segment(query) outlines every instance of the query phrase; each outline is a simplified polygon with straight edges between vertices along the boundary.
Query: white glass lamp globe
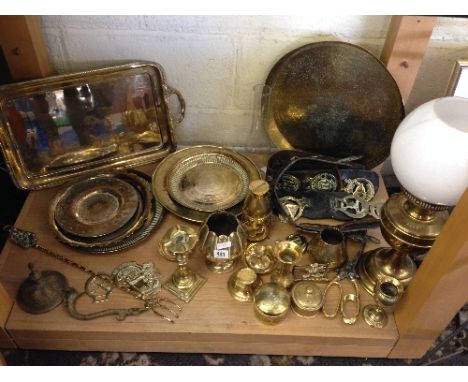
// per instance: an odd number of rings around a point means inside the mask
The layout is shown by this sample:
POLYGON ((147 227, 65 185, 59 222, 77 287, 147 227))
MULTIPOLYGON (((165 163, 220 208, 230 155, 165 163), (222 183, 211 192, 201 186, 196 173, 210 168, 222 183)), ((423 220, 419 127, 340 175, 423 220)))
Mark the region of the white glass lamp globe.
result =
POLYGON ((445 97, 433 100, 420 106, 407 115, 398 128, 393 138, 391 149, 391 161, 394 172, 402 186, 410 193, 419 199, 430 204, 452 206, 456 204, 468 186, 468 98, 456 97, 445 97))

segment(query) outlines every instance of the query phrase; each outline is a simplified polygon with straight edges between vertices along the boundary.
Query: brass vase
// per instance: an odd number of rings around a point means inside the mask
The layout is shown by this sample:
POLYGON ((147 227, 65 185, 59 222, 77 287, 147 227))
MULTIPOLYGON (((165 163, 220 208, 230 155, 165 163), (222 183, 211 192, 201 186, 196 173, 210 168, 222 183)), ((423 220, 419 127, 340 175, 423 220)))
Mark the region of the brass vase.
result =
POLYGON ((293 285, 295 278, 293 274, 293 268, 300 260, 302 256, 302 251, 300 246, 294 242, 285 240, 287 241, 277 241, 274 248, 276 259, 277 257, 277 266, 273 271, 271 277, 272 282, 288 290, 293 285))
POLYGON ((207 217, 199 232, 199 240, 201 252, 205 257, 207 267, 212 271, 216 273, 223 273, 231 271, 234 267, 237 260, 243 253, 247 242, 245 232, 235 215, 226 211, 219 211, 211 214, 207 217))
POLYGON ((270 188, 268 183, 264 180, 253 180, 249 185, 249 191, 243 206, 242 215, 240 219, 249 241, 256 242, 264 240, 268 237, 272 219, 271 202, 269 192, 270 188))

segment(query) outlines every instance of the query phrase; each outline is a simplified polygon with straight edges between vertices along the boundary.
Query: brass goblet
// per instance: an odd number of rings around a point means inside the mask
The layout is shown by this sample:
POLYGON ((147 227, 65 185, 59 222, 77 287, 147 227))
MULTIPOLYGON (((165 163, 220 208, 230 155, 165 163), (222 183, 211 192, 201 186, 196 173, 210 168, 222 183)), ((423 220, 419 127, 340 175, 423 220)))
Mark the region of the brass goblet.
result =
POLYGON ((203 277, 192 271, 187 265, 191 254, 198 240, 198 236, 191 227, 177 226, 177 234, 172 235, 172 237, 177 239, 165 243, 164 248, 175 257, 178 264, 178 267, 172 276, 170 280, 163 285, 164 288, 175 295, 179 299, 186 302, 190 302, 207 280, 203 277))
POLYGON ((378 280, 375 286, 374 293, 376 304, 368 304, 363 309, 363 317, 366 323, 370 326, 378 328, 384 328, 388 322, 387 311, 392 311, 395 305, 403 294, 404 290, 403 284, 398 279, 387 276, 378 280))

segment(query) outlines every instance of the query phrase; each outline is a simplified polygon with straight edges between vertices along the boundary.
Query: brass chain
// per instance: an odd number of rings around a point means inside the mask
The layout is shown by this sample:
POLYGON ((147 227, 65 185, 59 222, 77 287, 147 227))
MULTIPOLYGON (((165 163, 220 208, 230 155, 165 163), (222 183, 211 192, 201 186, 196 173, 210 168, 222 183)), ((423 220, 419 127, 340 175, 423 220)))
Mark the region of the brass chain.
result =
POLYGON ((97 273, 89 269, 84 266, 79 264, 74 261, 73 261, 68 258, 55 253, 46 248, 36 244, 35 248, 39 250, 47 255, 52 257, 67 264, 84 272, 92 276, 97 276, 97 273))

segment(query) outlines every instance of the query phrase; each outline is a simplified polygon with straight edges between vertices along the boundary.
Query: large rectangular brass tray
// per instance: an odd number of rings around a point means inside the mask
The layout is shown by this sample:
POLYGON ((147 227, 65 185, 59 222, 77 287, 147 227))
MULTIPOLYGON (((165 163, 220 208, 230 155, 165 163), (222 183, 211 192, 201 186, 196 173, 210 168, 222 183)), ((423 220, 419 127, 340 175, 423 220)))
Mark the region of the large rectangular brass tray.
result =
POLYGON ((184 101, 179 92, 167 85, 163 69, 156 63, 137 62, 129 64, 33 80, 0 87, 0 144, 8 169, 17 187, 24 189, 40 189, 61 184, 75 177, 95 174, 123 167, 135 167, 156 161, 175 150, 174 130, 184 115, 184 101), (180 103, 180 117, 173 117, 169 111, 168 98, 176 94, 180 103))

